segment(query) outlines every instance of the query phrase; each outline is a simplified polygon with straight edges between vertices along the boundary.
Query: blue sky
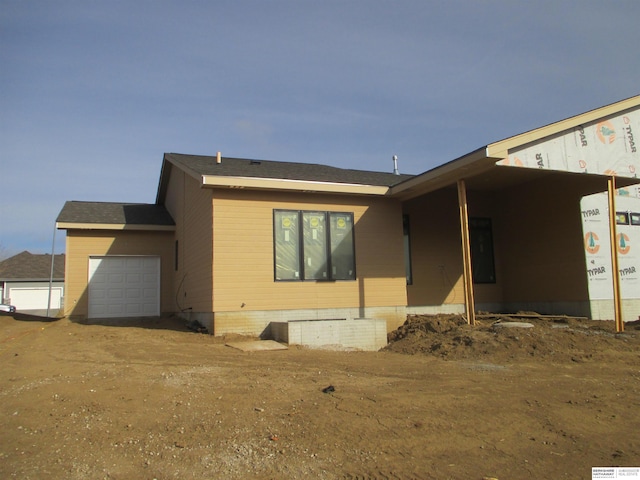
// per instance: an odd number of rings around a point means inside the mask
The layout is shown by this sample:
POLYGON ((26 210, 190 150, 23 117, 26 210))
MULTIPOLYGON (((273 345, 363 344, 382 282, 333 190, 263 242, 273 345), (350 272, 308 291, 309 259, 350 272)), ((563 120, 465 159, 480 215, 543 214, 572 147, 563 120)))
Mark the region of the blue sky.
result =
MULTIPOLYGON (((163 152, 215 155, 326 164, 357 169, 392 171, 392 155, 398 155, 401 173, 420 173, 497 140, 639 94, 640 1, 632 0, 530 1, 326 0, 212 0, 208 1, 92 0, 23 1, 0 0, 0 253, 50 253, 55 219, 66 200, 154 202, 163 152)), ((56 253, 64 250, 64 232, 57 232, 56 253)))

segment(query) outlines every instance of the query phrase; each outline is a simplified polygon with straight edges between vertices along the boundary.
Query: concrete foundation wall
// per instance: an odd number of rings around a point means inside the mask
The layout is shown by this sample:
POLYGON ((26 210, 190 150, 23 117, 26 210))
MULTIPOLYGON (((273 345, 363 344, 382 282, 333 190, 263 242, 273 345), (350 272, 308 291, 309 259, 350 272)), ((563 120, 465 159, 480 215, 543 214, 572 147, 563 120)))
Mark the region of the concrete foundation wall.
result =
MULTIPOLYGON (((287 322, 307 320, 328 320, 341 319, 352 320, 364 318, 374 319, 382 321, 386 329, 385 333, 393 330, 404 323, 406 319, 406 306, 397 306, 395 307, 342 308, 292 310, 255 311, 237 312, 216 312, 213 316, 213 321, 207 324, 207 318, 202 314, 202 320, 198 319, 212 333, 217 336, 228 334, 257 335, 266 338, 272 338, 271 326, 272 322, 287 322)), ((195 313, 189 318, 198 318, 195 313)))
POLYGON ((483 303, 478 303, 476 307, 477 311, 508 313, 527 312, 533 312, 545 315, 563 315, 592 318, 591 317, 588 301, 539 301, 535 302, 509 302, 501 304, 483 303))
POLYGON ((337 348, 345 348, 369 351, 376 351, 387 346, 387 329, 385 320, 364 318, 349 320, 332 320, 276 322, 271 323, 271 332, 274 340, 287 343, 291 345, 301 345, 316 348, 332 349, 337 348))
MULTIPOLYGON (((564 315, 584 317, 598 319, 592 316, 587 300, 581 302, 521 302, 499 303, 480 302, 476 303, 476 312, 502 313, 533 312, 545 315, 564 315)), ((411 315, 428 314, 426 315, 445 314, 465 314, 465 305, 460 303, 432 306, 415 306, 407 307, 407 314, 411 315)))
MULTIPOLYGON (((590 302, 591 312, 591 317, 595 320, 614 320, 614 309, 613 300, 594 300, 590 302)), ((640 300, 636 299, 622 299, 622 315, 623 321, 627 322, 640 320, 640 300)))
POLYGON ((213 319, 213 312, 193 312, 188 310, 183 312, 178 312, 177 315, 189 323, 193 322, 197 322, 201 325, 205 327, 209 333, 214 334, 213 319))
POLYGON ((407 307, 407 315, 424 315, 447 314, 462 314, 465 312, 465 308, 464 304, 442 304, 444 305, 439 305, 411 306, 407 307))

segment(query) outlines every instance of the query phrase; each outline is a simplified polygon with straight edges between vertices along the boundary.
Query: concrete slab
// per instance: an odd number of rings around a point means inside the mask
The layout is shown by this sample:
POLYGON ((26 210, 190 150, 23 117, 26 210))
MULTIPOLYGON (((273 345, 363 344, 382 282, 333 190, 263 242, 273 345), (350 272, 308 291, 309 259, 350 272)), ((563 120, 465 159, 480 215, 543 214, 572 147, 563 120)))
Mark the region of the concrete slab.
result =
POLYGON ((311 348, 334 350, 338 349, 347 350, 377 351, 387 345, 387 325, 385 319, 361 318, 355 319, 328 319, 306 320, 283 322, 271 322, 271 333, 274 339, 290 345, 300 345, 311 348))
POLYGON ((493 328, 533 328, 534 326, 533 324, 526 322, 497 322, 492 325, 493 328))
POLYGON ((288 348, 287 346, 272 340, 262 340, 258 341, 251 341, 229 342, 224 345, 246 352, 259 351, 264 351, 287 350, 288 348))

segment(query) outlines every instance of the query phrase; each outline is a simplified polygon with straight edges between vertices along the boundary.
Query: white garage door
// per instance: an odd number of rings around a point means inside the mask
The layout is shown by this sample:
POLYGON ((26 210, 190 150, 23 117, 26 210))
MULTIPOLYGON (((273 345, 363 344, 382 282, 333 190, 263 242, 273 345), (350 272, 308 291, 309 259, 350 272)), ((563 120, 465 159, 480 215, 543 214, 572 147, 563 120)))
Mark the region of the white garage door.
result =
MULTIPOLYGON (((15 306, 18 311, 47 309, 49 302, 49 287, 13 287, 9 289, 11 304, 15 306)), ((53 287, 51 291, 51 309, 59 309, 61 306, 62 288, 58 287, 53 287)))
POLYGON ((143 317, 160 315, 160 258, 149 256, 110 256, 106 257, 90 257, 89 262, 89 318, 143 317))

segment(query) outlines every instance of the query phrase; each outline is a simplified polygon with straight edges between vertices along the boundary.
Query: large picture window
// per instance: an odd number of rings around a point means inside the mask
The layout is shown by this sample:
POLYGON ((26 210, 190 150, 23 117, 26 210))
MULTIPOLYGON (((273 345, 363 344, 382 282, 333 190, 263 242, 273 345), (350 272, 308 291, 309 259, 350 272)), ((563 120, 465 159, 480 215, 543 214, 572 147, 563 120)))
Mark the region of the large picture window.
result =
POLYGON ((274 210, 274 256, 275 264, 274 273, 276 281, 307 280, 355 280, 355 259, 353 229, 353 214, 343 212, 274 210))

